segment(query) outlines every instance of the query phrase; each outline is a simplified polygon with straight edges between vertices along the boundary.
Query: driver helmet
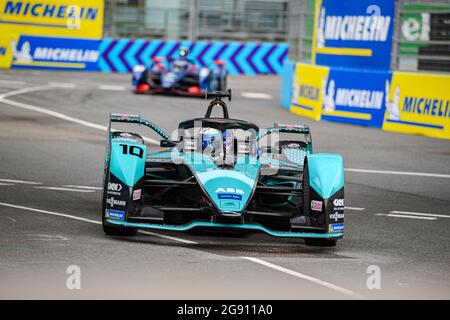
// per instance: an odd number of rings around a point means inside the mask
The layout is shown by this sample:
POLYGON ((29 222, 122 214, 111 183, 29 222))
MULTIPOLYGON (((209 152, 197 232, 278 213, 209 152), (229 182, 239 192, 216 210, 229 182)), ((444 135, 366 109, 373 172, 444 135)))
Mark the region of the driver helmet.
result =
POLYGON ((215 141, 219 141, 221 139, 221 135, 220 131, 217 130, 212 128, 202 128, 200 133, 202 141, 202 150, 204 150, 212 145, 215 141))
POLYGON ((179 49, 179 57, 182 58, 187 58, 188 53, 189 53, 187 48, 183 48, 183 47, 179 49))

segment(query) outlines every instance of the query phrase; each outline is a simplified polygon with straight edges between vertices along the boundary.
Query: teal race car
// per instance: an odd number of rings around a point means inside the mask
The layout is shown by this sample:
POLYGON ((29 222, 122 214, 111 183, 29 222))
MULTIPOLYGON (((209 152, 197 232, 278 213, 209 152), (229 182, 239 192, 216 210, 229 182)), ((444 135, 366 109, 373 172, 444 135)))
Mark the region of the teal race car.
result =
POLYGON ((288 125, 276 124, 270 128, 262 129, 250 122, 230 118, 225 99, 231 100, 231 90, 224 92, 205 93, 212 100, 204 117, 187 120, 179 123, 177 138, 173 139, 156 125, 138 115, 111 114, 108 133, 108 143, 105 160, 102 219, 104 232, 109 235, 129 236, 135 235, 138 229, 185 231, 196 229, 246 230, 250 232, 263 232, 276 237, 293 237, 304 238, 307 245, 332 246, 344 235, 344 170, 342 156, 335 154, 314 153, 309 127, 302 125, 288 125), (143 124, 161 136, 160 149, 149 153, 154 146, 147 146, 142 136, 134 132, 111 130, 111 123, 143 124), (211 117, 212 111, 217 107, 222 109, 224 117, 211 117))

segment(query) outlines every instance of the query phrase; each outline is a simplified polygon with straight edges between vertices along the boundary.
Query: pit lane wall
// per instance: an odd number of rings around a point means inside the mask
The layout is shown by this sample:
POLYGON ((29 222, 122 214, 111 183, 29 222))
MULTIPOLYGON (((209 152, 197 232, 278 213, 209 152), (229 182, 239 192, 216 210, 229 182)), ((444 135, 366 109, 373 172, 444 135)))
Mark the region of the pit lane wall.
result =
POLYGON ((389 71, 395 6, 394 0, 315 0, 315 30, 313 38, 312 64, 290 62, 285 65, 282 74, 282 94, 280 100, 281 106, 296 114, 319 121, 331 121, 372 127, 390 131, 413 134, 419 134, 437 138, 450 139, 450 75, 389 71))

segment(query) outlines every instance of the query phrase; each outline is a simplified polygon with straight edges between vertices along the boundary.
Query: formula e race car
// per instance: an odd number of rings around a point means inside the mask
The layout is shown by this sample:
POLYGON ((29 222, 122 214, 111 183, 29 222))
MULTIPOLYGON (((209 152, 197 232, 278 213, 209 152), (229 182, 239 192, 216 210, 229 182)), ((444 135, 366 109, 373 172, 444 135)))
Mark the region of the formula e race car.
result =
POLYGON ((312 142, 309 127, 302 125, 285 125, 277 124, 270 128, 262 129, 250 122, 230 118, 224 98, 231 100, 231 91, 206 93, 207 98, 213 98, 204 117, 180 122, 176 139, 172 139, 155 124, 136 115, 110 114, 108 147, 106 153, 105 163, 102 220, 104 232, 109 235, 133 236, 140 229, 185 231, 193 229, 216 229, 259 231, 278 237, 295 237, 304 238, 307 245, 334 246, 339 238, 343 238, 344 220, 344 177, 343 160, 340 155, 313 153, 312 142), (145 125, 162 137, 160 144, 161 149, 149 152, 155 146, 145 145, 143 137, 133 132, 111 130, 111 122, 145 125), (222 108, 223 117, 210 117, 214 107, 222 108))
POLYGON ((143 65, 137 65, 133 68, 132 77, 132 91, 139 94, 148 93, 152 94, 161 93, 165 93, 189 96, 196 96, 203 97, 206 91, 222 91, 226 90, 226 86, 227 76, 224 62, 218 60, 214 62, 212 66, 206 67, 198 67, 188 58, 186 49, 180 49, 179 57, 166 59, 158 57, 153 58, 153 63, 149 69, 143 65))

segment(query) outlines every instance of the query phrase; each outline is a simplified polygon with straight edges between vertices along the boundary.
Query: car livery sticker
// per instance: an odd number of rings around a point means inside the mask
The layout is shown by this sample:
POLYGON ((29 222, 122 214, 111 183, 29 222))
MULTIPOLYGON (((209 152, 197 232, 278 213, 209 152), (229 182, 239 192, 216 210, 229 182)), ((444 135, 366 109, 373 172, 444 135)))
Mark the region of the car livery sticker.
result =
POLYGON ((119 220, 124 221, 125 219, 125 213, 124 211, 112 210, 108 209, 107 211, 106 209, 106 218, 110 218, 119 220))

